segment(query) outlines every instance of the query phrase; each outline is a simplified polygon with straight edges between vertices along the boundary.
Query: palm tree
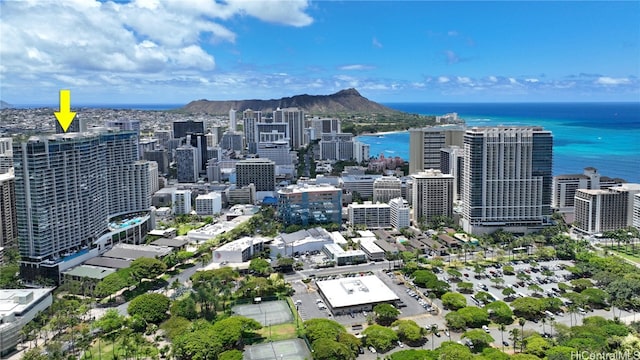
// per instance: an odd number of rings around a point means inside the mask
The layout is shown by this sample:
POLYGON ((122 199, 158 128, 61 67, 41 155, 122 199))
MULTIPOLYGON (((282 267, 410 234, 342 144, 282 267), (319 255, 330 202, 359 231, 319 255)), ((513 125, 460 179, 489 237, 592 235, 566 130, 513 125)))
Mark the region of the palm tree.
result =
POLYGON ((516 346, 520 338, 520 333, 519 329, 515 328, 514 328, 510 331, 511 339, 513 342, 513 349, 515 353, 516 351, 516 346))
POLYGON ((522 330, 521 333, 521 345, 520 343, 521 348, 521 352, 523 352, 524 338, 524 326, 526 322, 527 321, 523 318, 519 318, 518 320, 518 324, 520 325, 522 330))
POLYGON ((434 335, 439 332, 438 325, 436 324, 432 324, 429 329, 429 333, 431 334, 432 338, 432 351, 434 348, 434 335))
POLYGON ((498 329, 499 329, 501 333, 502 347, 503 353, 504 351, 504 332, 506 329, 506 327, 503 323, 499 324, 498 329))

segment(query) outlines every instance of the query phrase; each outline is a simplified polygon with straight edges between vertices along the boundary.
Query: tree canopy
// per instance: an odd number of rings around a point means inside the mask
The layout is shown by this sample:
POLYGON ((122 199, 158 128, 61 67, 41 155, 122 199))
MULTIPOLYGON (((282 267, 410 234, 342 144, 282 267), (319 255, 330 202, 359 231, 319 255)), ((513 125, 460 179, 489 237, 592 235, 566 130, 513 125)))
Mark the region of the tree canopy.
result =
POLYGON ((375 313, 377 320, 380 324, 388 325, 395 321, 400 313, 400 311, 393 306, 389 304, 384 303, 376 305, 373 309, 374 314, 375 313))
POLYGON ((365 341, 368 346, 371 346, 380 351, 384 352, 389 350, 395 346, 395 342, 397 342, 398 338, 397 334, 390 328, 375 324, 368 327, 362 332, 365 337, 365 341))
POLYGON ((148 323, 159 323, 166 319, 168 316, 167 312, 169 309, 170 300, 164 295, 155 293, 146 293, 138 296, 131 301, 127 310, 131 316, 138 316, 143 319, 148 323))

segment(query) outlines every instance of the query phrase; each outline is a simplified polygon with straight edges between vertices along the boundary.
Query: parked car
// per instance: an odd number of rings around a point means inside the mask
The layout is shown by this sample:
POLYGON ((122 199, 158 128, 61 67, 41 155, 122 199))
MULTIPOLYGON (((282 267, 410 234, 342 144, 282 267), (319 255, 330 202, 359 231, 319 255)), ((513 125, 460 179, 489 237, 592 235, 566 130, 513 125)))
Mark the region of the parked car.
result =
POLYGON ((370 345, 368 349, 373 353, 376 353, 377 352, 375 348, 371 346, 370 345))

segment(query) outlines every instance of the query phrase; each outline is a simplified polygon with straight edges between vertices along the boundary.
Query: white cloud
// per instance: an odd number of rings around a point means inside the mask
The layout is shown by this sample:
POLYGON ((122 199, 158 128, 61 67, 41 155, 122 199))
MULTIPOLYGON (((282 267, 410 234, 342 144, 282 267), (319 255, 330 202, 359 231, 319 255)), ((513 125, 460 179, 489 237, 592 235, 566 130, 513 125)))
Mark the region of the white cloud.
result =
POLYGON ((539 79, 533 78, 528 78, 523 80, 526 82, 531 83, 538 83, 539 81, 539 79))
POLYGON ((374 47, 381 48, 383 47, 382 43, 380 43, 378 39, 375 37, 373 37, 372 42, 372 44, 374 47))
MULTIPOLYGON (((132 85, 154 81, 168 83, 173 79, 180 83, 184 74, 214 71, 216 64, 214 56, 202 41, 234 43, 237 35, 221 22, 237 16, 255 18, 262 21, 292 26, 304 26, 312 23, 313 19, 305 13, 309 5, 307 0, 261 1, 228 0, 223 2, 215 0, 133 0, 129 1, 69 0, 63 2, 31 1, 0 1, 2 16, 0 24, 0 56, 2 60, 3 88, 35 86, 36 82, 47 83, 65 82, 79 86, 111 85, 128 82, 132 85), (33 80, 27 84, 24 80, 30 76, 33 80)), ((198 81, 197 76, 187 80, 198 81)), ((212 74, 204 74, 205 80, 212 74)))
POLYGON ((472 84, 472 80, 468 77, 464 77, 458 76, 456 79, 458 83, 463 84, 472 84))
POLYGON ((619 85, 628 84, 631 82, 629 78, 616 78, 604 76, 598 78, 595 82, 596 84, 603 85, 614 85, 612 86, 619 85))
POLYGON ((339 67, 339 70, 347 70, 345 71, 352 70, 369 70, 374 69, 374 67, 369 65, 359 64, 353 64, 349 65, 346 65, 339 67))
POLYGON ((441 83, 447 83, 451 80, 449 78, 444 76, 440 76, 439 78, 438 76, 438 82, 441 83))
POLYGON ((447 35, 453 37, 457 36, 458 34, 458 32, 454 30, 451 30, 447 32, 447 35))
POLYGON ((496 83, 498 81, 497 77, 492 75, 493 76, 489 76, 488 79, 490 81, 494 83, 496 83))

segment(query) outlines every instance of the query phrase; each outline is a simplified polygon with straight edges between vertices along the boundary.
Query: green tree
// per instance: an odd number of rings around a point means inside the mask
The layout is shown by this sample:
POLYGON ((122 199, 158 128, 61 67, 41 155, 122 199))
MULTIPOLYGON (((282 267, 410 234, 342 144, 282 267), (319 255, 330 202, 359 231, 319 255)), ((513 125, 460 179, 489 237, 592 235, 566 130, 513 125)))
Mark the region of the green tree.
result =
POLYGON ((373 311, 376 316, 377 321, 381 324, 388 325, 395 321, 400 313, 400 311, 393 306, 389 304, 383 303, 384 304, 379 304, 374 307, 373 311))
POLYGON ((507 287, 502 290, 502 294, 507 298, 511 298, 517 292, 514 289, 510 288, 507 287))
POLYGON ((469 282, 461 282, 457 284, 457 288, 458 292, 465 294, 469 294, 473 293, 473 283, 469 282))
POLYGON ((262 328, 261 324, 255 320, 241 316, 232 316, 215 322, 212 327, 212 331, 222 344, 224 349, 230 349, 242 340, 245 334, 262 328))
POLYGON ((148 323, 160 323, 168 317, 167 312, 169 309, 170 300, 165 296, 161 294, 151 293, 140 295, 134 298, 130 303, 127 310, 130 315, 134 316, 138 315, 148 323))
POLYGON ((543 338, 537 334, 532 335, 534 336, 527 337, 525 342, 525 346, 524 353, 535 355, 539 358, 543 358, 546 352, 551 346, 548 341, 543 338))
POLYGON ((218 356, 218 360, 242 360, 243 358, 243 352, 239 350, 235 349, 231 349, 233 350, 228 350, 223 352, 218 356))
POLYGON ((50 358, 43 351, 43 349, 39 347, 35 347, 26 351, 25 352, 22 356, 21 360, 47 360, 50 358))
POLYGON ((172 303, 170 308, 170 312, 172 316, 176 316, 183 317, 187 319, 192 320, 196 319, 198 315, 196 308, 196 303, 192 297, 187 297, 185 298, 176 300, 172 303))
POLYGON ((570 281, 571 285, 573 286, 573 290, 576 292, 581 292, 584 290, 593 286, 593 282, 591 280, 587 279, 575 279, 570 281))
POLYGON ((399 338, 405 342, 409 344, 416 344, 422 341, 424 333, 424 329, 412 320, 398 320, 392 323, 392 327, 395 327, 399 338))
POLYGON ((466 306, 467 304, 466 298, 462 294, 458 293, 450 292, 446 292, 448 293, 443 294, 441 298, 443 305, 445 309, 453 310, 457 310, 466 306))
POLYGON ((354 353, 347 346, 336 341, 331 339, 318 339, 312 343, 312 347, 314 351, 314 359, 323 360, 354 360, 356 357, 354 353))
POLYGON ((488 313, 486 309, 481 308, 473 306, 468 306, 457 310, 457 314, 461 315, 464 320, 467 327, 474 328, 478 328, 484 325, 488 324, 488 313))
POLYGON ((213 331, 210 326, 205 326, 194 331, 185 333, 176 337, 173 342, 173 354, 176 359, 181 360, 199 360, 216 359, 223 350, 223 346, 220 340, 213 331))
POLYGON ((471 360, 475 357, 471 352, 468 347, 457 343, 448 341, 443 343, 437 351, 439 354, 437 358, 439 360, 471 360))
POLYGON ((93 324, 95 328, 101 329, 103 333, 108 334, 112 334, 121 329, 125 324, 126 318, 119 314, 118 310, 114 309, 110 309, 105 312, 106 313, 93 324))
POLYGON ((530 297, 524 297, 514 300, 511 304, 512 308, 515 315, 527 319, 531 320, 536 318, 540 316, 543 309, 543 302, 539 299, 534 298, 530 297))
POLYGON ((511 324, 513 321, 513 312, 509 306, 505 302, 501 301, 496 301, 489 304, 487 304, 485 308, 490 315, 490 318, 497 323, 502 324, 511 324))
POLYGON ((466 328, 466 321, 464 317, 460 315, 457 311, 454 311, 449 313, 445 315, 445 320, 447 324, 448 327, 455 330, 462 330, 466 328))
POLYGON ((182 334, 190 331, 192 324, 190 321, 185 318, 177 316, 172 316, 167 320, 160 325, 160 327, 164 332, 166 337, 170 340, 172 340, 176 337, 182 334))
POLYGON ((256 274, 263 275, 267 275, 272 272, 270 264, 267 260, 260 258, 255 258, 250 261, 249 268, 250 270, 255 272, 256 274))
POLYGON ((608 301, 609 295, 603 290, 596 288, 585 288, 580 294, 585 297, 586 301, 591 307, 596 308, 602 308, 606 306, 608 301))
POLYGON ((344 326, 337 322, 332 320, 319 318, 315 318, 305 321, 303 324, 305 334, 311 343, 319 339, 330 339, 337 340, 339 334, 346 332, 344 326))
POLYGON ((165 263, 157 259, 153 258, 146 258, 142 257, 144 258, 139 258, 131 262, 130 266, 131 272, 131 276, 138 281, 142 281, 144 279, 151 279, 156 277, 164 273, 167 268, 165 263))
POLYGON ((480 352, 486 347, 488 347, 491 342, 495 341, 491 335, 482 330, 477 329, 473 329, 463 333, 462 338, 467 339, 472 343, 474 352, 480 352))
POLYGON ((365 337, 365 341, 368 346, 371 346, 380 351, 384 352, 389 350, 395 346, 394 344, 397 342, 398 338, 397 334, 392 329, 382 326, 374 324, 366 328, 362 333, 365 337))

